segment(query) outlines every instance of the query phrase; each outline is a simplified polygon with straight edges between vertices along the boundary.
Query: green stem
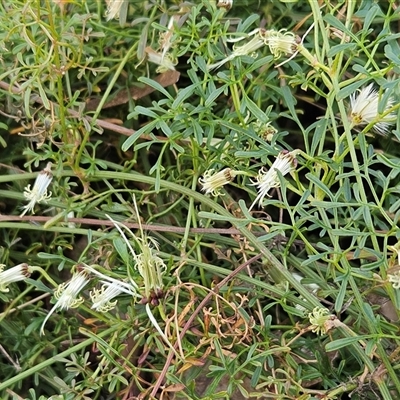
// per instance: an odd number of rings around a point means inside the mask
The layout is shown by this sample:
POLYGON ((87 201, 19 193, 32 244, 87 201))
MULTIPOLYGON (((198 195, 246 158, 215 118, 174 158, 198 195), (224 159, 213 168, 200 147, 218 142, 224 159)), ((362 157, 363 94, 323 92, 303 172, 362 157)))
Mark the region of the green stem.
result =
POLYGON ((36 266, 32 267, 31 266, 32 271, 39 271, 41 275, 43 275, 47 280, 49 282, 55 287, 59 286, 58 285, 49 275, 43 268, 36 266))
MULTIPOLYGON (((245 227, 254 220, 236 218, 224 208, 212 199, 193 190, 174 183, 163 180, 159 180, 160 187, 180 193, 201 203, 210 209, 216 214, 207 214, 207 217, 226 220, 231 222, 249 242, 253 246, 262 254, 267 261, 266 267, 268 268, 273 278, 277 284, 282 280, 288 281, 309 304, 311 308, 316 307, 321 307, 320 303, 304 286, 299 283, 285 267, 257 237, 245 227)), ((154 186, 156 183, 156 178, 135 173, 128 173, 109 171, 98 171, 87 179, 91 181, 106 179, 131 181, 145 183, 154 186)), ((40 230, 44 230, 44 228, 39 226, 17 222, 5 222, 0 224, 0 228, 12 228, 40 230)), ((88 230, 75 228, 59 227, 49 227, 47 231, 86 234, 88 230)), ((37 175, 36 174, 24 174, 21 178, 18 174, 7 178, 9 180, 21 179, 37 175)), ((61 208, 65 207, 65 204, 51 200, 48 203, 61 208)), ((74 176, 74 171, 65 171, 61 176, 74 176)), ((101 236, 103 232, 93 231, 93 236, 101 236)), ((5 193, 8 191, 0 191, 0 197, 4 192, 6 197, 11 197, 5 193)), ((18 193, 17 198, 23 198, 22 193, 18 193)), ((114 168, 122 169, 121 165, 114 168)), ((2 177, 0 175, 0 183, 2 177)))
MULTIPOLYGON (((132 55, 136 50, 136 45, 133 45, 126 54, 119 65, 104 94, 92 118, 91 127, 95 124, 97 119, 113 88, 127 62, 128 62, 132 55)), ((80 145, 76 158, 75 163, 75 171, 79 170, 79 167, 82 155, 91 134, 91 130, 87 130, 85 134, 80 145)))
MULTIPOLYGON (((242 234, 264 257, 267 261, 267 267, 270 271, 272 277, 273 275, 277 284, 283 279, 289 282, 291 286, 295 288, 301 296, 303 296, 312 307, 321 307, 320 303, 304 286, 300 284, 264 244, 259 241, 256 236, 245 227, 251 221, 244 219, 240 219, 236 218, 224 208, 211 199, 201 194, 190 189, 168 181, 160 180, 160 187, 172 190, 185 195, 189 198, 192 198, 202 203, 215 212, 217 217, 221 216, 224 219, 231 222, 242 234)), ((127 173, 108 171, 99 171, 97 176, 92 176, 91 179, 118 179, 146 183, 151 185, 155 185, 155 178, 134 173, 127 173)))
MULTIPOLYGON (((58 354, 57 357, 52 357, 29 369, 20 373, 5 381, 0 383, 0 391, 8 388, 12 386, 16 383, 23 380, 32 375, 46 368, 61 359, 68 356, 73 353, 76 353, 95 342, 96 338, 89 338, 74 346, 58 354)), ((119 325, 115 325, 110 328, 98 334, 98 337, 102 338, 107 336, 117 329, 119 325)))
MULTIPOLYGON (((368 332, 375 334, 377 334, 377 328, 376 321, 371 319, 369 315, 365 312, 364 303, 360 293, 356 282, 355 282, 353 277, 349 273, 349 282, 352 289, 353 294, 355 297, 358 304, 358 309, 362 312, 364 321, 366 321, 368 332)), ((389 359, 386 354, 386 351, 383 347, 381 341, 377 340, 376 343, 377 352, 386 369, 392 380, 399 394, 400 392, 400 382, 399 377, 394 370, 392 365, 389 359)), ((386 384, 382 381, 376 381, 377 384, 381 391, 381 394, 385 392, 386 384)), ((371 365, 368 365, 369 370, 372 374, 375 368, 371 361, 371 365)))
MULTIPOLYGON (((68 136, 67 131, 65 125, 66 118, 65 117, 65 109, 63 105, 64 100, 63 79, 62 74, 57 74, 57 99, 60 105, 58 108, 59 116, 58 116, 61 126, 63 141, 66 145, 68 142, 68 136)), ((47 16, 51 30, 52 38, 52 43, 54 47, 54 65, 59 72, 61 69, 61 62, 59 53, 60 49, 58 45, 59 38, 53 17, 53 12, 51 6, 52 2, 48 1, 45 3, 47 4, 48 16, 47 16)))

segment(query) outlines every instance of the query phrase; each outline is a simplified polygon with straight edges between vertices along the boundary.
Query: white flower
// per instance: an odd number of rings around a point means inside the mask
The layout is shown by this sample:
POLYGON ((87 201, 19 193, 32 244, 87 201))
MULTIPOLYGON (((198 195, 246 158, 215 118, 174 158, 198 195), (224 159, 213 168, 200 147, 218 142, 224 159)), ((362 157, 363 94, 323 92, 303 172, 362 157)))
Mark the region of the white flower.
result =
MULTIPOLYGON (((386 134, 390 127, 393 123, 394 113, 389 113, 383 117, 379 114, 378 109, 380 98, 378 91, 373 88, 373 82, 371 84, 361 89, 358 94, 354 94, 350 95, 350 106, 351 108, 349 118, 352 127, 359 125, 364 126, 375 122, 374 129, 381 134, 386 134)), ((387 102, 384 112, 384 115, 394 104, 394 98, 390 97, 387 102)))
POLYGON ((283 55, 290 55, 294 53, 297 49, 297 38, 292 32, 288 32, 284 29, 278 31, 272 30, 266 31, 268 32, 267 39, 267 44, 271 52, 275 58, 279 58, 283 55))
POLYGON ((396 289, 400 289, 400 270, 399 270, 394 271, 394 272, 387 275, 389 282, 392 283, 393 288, 396 289))
POLYGON ((130 294, 134 292, 139 288, 133 280, 132 283, 127 283, 123 281, 116 279, 110 277, 98 271, 94 268, 90 266, 86 265, 84 265, 84 269, 90 273, 94 274, 98 276, 102 279, 110 283, 121 284, 126 289, 125 292, 130 294))
POLYGON ((219 195, 220 193, 219 189, 225 185, 233 181, 233 180, 238 173, 230 168, 226 168, 214 174, 214 169, 207 170, 202 177, 199 178, 199 182, 202 186, 201 190, 205 192, 205 194, 211 194, 215 196, 219 195))
POLYGON ((330 321, 332 316, 331 315, 328 309, 319 307, 317 307, 313 309, 312 313, 308 314, 309 321, 311 325, 310 328, 313 332, 322 335, 326 333, 331 327, 328 321, 330 321))
POLYGON ((233 0, 218 0, 217 7, 221 8, 225 8, 228 12, 230 10, 233 4, 233 0))
POLYGON ((388 250, 392 251, 392 257, 397 257, 397 264, 400 265, 400 241, 395 244, 396 245, 391 246, 387 246, 388 250))
POLYGON ((9 292, 8 284, 24 280, 30 276, 30 269, 29 264, 23 263, 18 265, 4 271, 4 265, 0 263, 0 292, 9 292))
POLYGON ((296 168, 297 164, 296 155, 297 151, 288 152, 286 151, 281 151, 274 162, 270 169, 266 170, 264 167, 260 170, 255 182, 251 183, 255 186, 257 186, 258 194, 251 206, 250 205, 249 212, 258 201, 260 207, 262 207, 262 203, 265 196, 268 196, 269 189, 275 188, 280 186, 280 183, 277 171, 279 171, 283 176, 292 171, 296 168))
MULTIPOLYGON (((144 303, 149 301, 153 304, 157 304, 159 298, 162 294, 162 290, 164 285, 163 280, 163 276, 167 268, 163 260, 155 254, 158 249, 157 241, 153 238, 145 235, 141 229, 142 237, 138 237, 131 232, 126 226, 114 220, 106 214, 107 217, 112 221, 124 240, 132 256, 137 270, 143 279, 144 298, 142 300, 144 303), (121 228, 121 227, 127 230, 134 239, 141 252, 137 254, 121 228)), ((136 200, 135 202, 135 208, 137 209, 136 200)))
MULTIPOLYGON (((167 27, 167 31, 162 33, 160 33, 159 43, 162 50, 162 56, 161 60, 164 60, 164 58, 173 44, 172 40, 174 31, 175 30, 174 25, 174 23, 178 23, 180 19, 181 18, 179 14, 174 14, 170 19, 167 27)), ((172 67, 177 63, 172 66, 171 70, 172 69, 176 69, 172 67)))
POLYGON ((150 47, 146 47, 145 50, 148 56, 148 61, 156 64, 160 66, 156 70, 157 73, 161 73, 165 72, 169 70, 175 70, 175 68, 176 62, 173 61, 169 53, 158 53, 155 51, 150 47))
POLYGON ((91 290, 90 295, 91 299, 93 303, 91 308, 97 311, 102 312, 107 312, 114 308, 117 304, 117 300, 111 301, 116 297, 122 293, 125 293, 134 297, 142 297, 135 292, 138 288, 134 282, 129 283, 112 278, 105 275, 90 266, 84 266, 85 270, 94 274, 102 278, 104 280, 100 281, 103 285, 99 290, 95 288, 91 290))
POLYGON ((51 198, 52 192, 47 193, 47 189, 51 182, 53 177, 51 170, 52 163, 50 162, 45 166, 47 167, 40 172, 35 181, 34 185, 32 189, 30 189, 31 185, 25 186, 24 194, 25 198, 30 202, 23 207, 23 211, 20 216, 24 216, 26 212, 31 211, 34 213, 33 209, 36 203, 45 202, 51 198))
MULTIPOLYGON (((278 130, 272 125, 271 121, 264 122, 257 120, 251 124, 253 128, 257 135, 267 142, 271 142, 273 138, 278 132, 278 130)), ((247 123, 246 118, 245 121, 247 123)))
POLYGON ((63 283, 59 285, 54 294, 55 298, 57 299, 56 308, 59 308, 61 310, 78 307, 84 301, 82 297, 78 297, 80 292, 89 282, 87 273, 85 271, 81 271, 74 274, 69 282, 63 283))
POLYGON ((149 243, 142 245, 142 253, 135 256, 136 267, 143 280, 145 295, 147 299, 151 298, 161 292, 164 285, 163 280, 163 276, 166 270, 166 266, 163 260, 158 256, 154 252, 149 243))
POLYGON ((106 0, 107 4, 106 18, 107 20, 108 21, 117 17, 117 15, 119 15, 121 8, 125 0, 106 0))
POLYGON ((70 308, 76 308, 84 302, 83 298, 78 296, 82 289, 89 283, 88 274, 85 270, 81 270, 81 271, 74 273, 70 281, 60 284, 54 293, 54 297, 58 300, 57 301, 46 317, 42 325, 41 329, 41 333, 43 333, 43 329, 47 321, 52 314, 54 312, 59 309, 62 310, 67 310, 70 308))
MULTIPOLYGON (((255 57, 256 55, 256 51, 260 48, 267 44, 266 39, 266 30, 261 28, 255 30, 248 35, 250 36, 255 35, 250 41, 245 44, 241 46, 236 47, 234 46, 233 52, 229 56, 218 62, 207 66, 207 69, 210 70, 219 68, 227 62, 232 60, 236 58, 236 57, 250 55, 248 56, 255 57)), ((245 38, 241 37, 241 38, 233 40, 235 41, 242 40, 245 38)))
POLYGON ((111 301, 116 297, 122 293, 126 293, 135 296, 136 292, 132 291, 133 287, 132 285, 129 289, 128 284, 123 282, 113 281, 100 281, 104 285, 99 289, 95 288, 91 290, 90 295, 91 299, 93 303, 91 308, 99 312, 107 312, 113 309, 117 305, 117 300, 111 301))
MULTIPOLYGON (((267 30, 260 28, 251 32, 248 36, 254 36, 250 41, 243 45, 236 47, 234 46, 232 54, 222 60, 207 67, 208 70, 217 69, 227 62, 232 60, 240 56, 247 56, 256 57, 257 55, 256 51, 267 44, 275 59, 280 57, 283 55, 294 54, 298 47, 297 37, 292 32, 288 32, 284 29, 279 31, 273 30, 267 30)), ((244 39, 243 37, 229 41, 239 41, 244 39)))

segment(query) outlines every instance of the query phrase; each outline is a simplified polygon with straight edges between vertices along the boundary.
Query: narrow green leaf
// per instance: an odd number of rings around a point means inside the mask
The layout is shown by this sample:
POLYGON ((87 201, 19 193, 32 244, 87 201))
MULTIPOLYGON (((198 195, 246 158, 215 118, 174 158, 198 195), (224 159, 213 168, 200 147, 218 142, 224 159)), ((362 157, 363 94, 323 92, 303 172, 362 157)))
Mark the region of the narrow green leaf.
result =
POLYGON ((347 338, 343 338, 336 340, 333 341, 327 344, 326 343, 325 349, 327 352, 336 351, 348 346, 353 345, 357 345, 358 347, 358 341, 367 339, 370 337, 367 335, 361 335, 359 336, 351 337, 347 338))
POLYGON ((122 151, 127 151, 136 141, 141 135, 146 133, 149 134, 156 127, 157 121, 151 121, 151 122, 141 128, 137 131, 132 136, 128 137, 121 147, 122 151))
POLYGON ((341 312, 346 295, 348 283, 348 278, 346 275, 341 282, 337 296, 335 302, 335 311, 338 315, 341 312))
POLYGON ((172 101, 173 101, 173 97, 168 93, 168 91, 157 82, 149 78, 145 77, 141 77, 137 80, 140 82, 142 82, 147 85, 153 88, 163 94, 172 101))

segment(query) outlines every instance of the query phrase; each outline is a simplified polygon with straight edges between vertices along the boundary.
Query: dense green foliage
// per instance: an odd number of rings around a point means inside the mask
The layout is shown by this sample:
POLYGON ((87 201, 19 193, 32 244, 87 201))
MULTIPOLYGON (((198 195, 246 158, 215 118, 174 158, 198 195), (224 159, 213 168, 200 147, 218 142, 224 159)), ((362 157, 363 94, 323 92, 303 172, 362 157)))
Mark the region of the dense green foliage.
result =
POLYGON ((400 211, 400 135, 398 114, 400 91, 399 9, 395 2, 307 0, 235 1, 230 9, 210 0, 181 3, 161 0, 113 2, 101 1, 31 1, 4 1, 0 6, 0 263, 5 266, 0 275, 0 399, 234 399, 395 399, 400 397, 400 233, 398 223, 400 211), (101 302, 108 287, 109 302, 101 302))

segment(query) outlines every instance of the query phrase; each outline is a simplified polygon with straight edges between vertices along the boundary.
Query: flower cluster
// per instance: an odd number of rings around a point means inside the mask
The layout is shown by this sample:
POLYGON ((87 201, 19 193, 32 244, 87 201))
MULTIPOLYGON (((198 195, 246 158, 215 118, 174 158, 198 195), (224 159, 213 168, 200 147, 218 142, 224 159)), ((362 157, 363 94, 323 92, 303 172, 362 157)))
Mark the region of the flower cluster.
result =
POLYGON ((295 53, 297 46, 298 41, 295 35, 291 32, 286 31, 285 29, 281 29, 280 31, 276 31, 272 30, 268 31, 267 42, 269 49, 273 56, 277 59, 283 56, 287 55, 291 55, 295 53))
POLYGON ((136 267, 139 273, 143 278, 145 298, 144 301, 149 301, 155 305, 158 304, 158 297, 162 294, 163 284, 163 276, 166 270, 166 266, 164 262, 154 251, 158 251, 158 244, 148 236, 142 239, 139 239, 142 252, 136 255, 135 259, 136 263, 136 267))
MULTIPOLYGON (((54 295, 56 302, 46 317, 41 328, 42 334, 45 325, 52 314, 58 310, 66 310, 78 307, 85 301, 81 294, 82 290, 95 278, 99 279, 100 286, 92 288, 89 294, 92 304, 91 308, 99 312, 105 313, 113 309, 117 304, 117 297, 122 294, 128 295, 135 301, 141 300, 142 303, 148 303, 153 305, 157 305, 163 289, 163 278, 166 268, 164 261, 156 254, 158 250, 157 242, 152 238, 142 234, 142 238, 137 237, 123 225, 113 220, 109 217, 122 236, 133 257, 133 261, 136 269, 143 279, 143 286, 139 287, 137 283, 132 279, 128 272, 129 280, 116 279, 98 271, 95 267, 82 264, 76 266, 70 280, 59 285, 55 291, 54 295), (141 251, 136 253, 121 227, 131 233, 141 251)), ((154 319, 147 304, 146 312, 154 319)), ((155 328, 159 329, 158 324, 155 328)), ((156 324, 156 320, 152 321, 156 324)))
POLYGON ((106 17, 107 21, 118 17, 121 11, 122 7, 127 0, 106 0, 107 6, 106 17))
POLYGON ((80 306, 84 301, 83 297, 80 297, 79 295, 83 288, 89 283, 89 279, 88 274, 85 270, 80 269, 73 274, 71 280, 67 282, 64 282, 58 286, 54 293, 54 296, 57 300, 55 304, 49 312, 43 322, 40 331, 42 335, 44 332, 44 327, 50 317, 55 311, 60 310, 67 310, 71 308, 76 308, 80 306))
POLYGON ((392 284, 393 289, 400 289, 400 240, 396 244, 387 246, 387 249, 393 253, 388 260, 389 267, 386 272, 387 274, 387 278, 388 282, 392 284))
POLYGON ((47 190, 52 180, 53 176, 51 170, 52 163, 49 162, 46 167, 39 174, 35 181, 33 188, 31 189, 31 185, 29 185, 25 188, 24 193, 25 198, 30 202, 23 207, 23 211, 20 216, 25 216, 26 212, 31 211, 34 213, 34 207, 36 203, 47 202, 51 197, 52 193, 50 191, 48 194, 47 190))
POLYGON ((278 132, 278 130, 273 126, 272 126, 271 122, 268 122, 262 126, 261 127, 261 123, 258 127, 258 133, 260 137, 264 140, 268 142, 271 142, 274 137, 278 132))
POLYGON ((272 125, 272 121, 268 120, 269 119, 264 120, 260 120, 258 119, 249 123, 249 121, 251 116, 250 112, 249 112, 244 119, 244 127, 248 126, 249 125, 253 128, 256 134, 265 141, 267 142, 271 142, 276 134, 278 133, 278 130, 272 125))
POLYGON ((174 43, 172 39, 174 32, 174 24, 179 22, 180 16, 178 15, 173 15, 170 19, 167 27, 167 31, 160 34, 159 44, 160 46, 160 50, 156 51, 149 46, 145 48, 145 53, 146 51, 148 57, 148 61, 159 65, 156 71, 158 73, 163 73, 169 70, 175 70, 175 66, 177 62, 176 58, 171 54, 170 50, 174 43))
POLYGON ((116 297, 123 293, 127 294, 135 298, 141 297, 137 292, 138 288, 134 281, 130 282, 126 282, 112 278, 106 275, 101 273, 91 266, 85 266, 86 271, 95 275, 102 279, 100 282, 103 285, 99 288, 93 288, 90 293, 90 297, 92 301, 92 308, 99 312, 107 312, 113 309, 117 303, 116 297))
POLYGON ((8 289, 9 284, 24 280, 30 276, 32 267, 25 263, 23 263, 8 269, 4 270, 5 265, 0 264, 0 292, 9 292, 9 287, 8 289))
POLYGON ((216 173, 214 169, 207 170, 203 175, 203 176, 199 178, 199 182, 202 186, 201 190, 205 192, 206 195, 211 194, 214 196, 218 196, 220 193, 220 189, 227 184, 233 181, 235 177, 239 172, 235 171, 230 168, 226 168, 216 173))
POLYGON ((399 240, 396 244, 387 246, 387 249, 391 251, 392 253, 392 258, 395 259, 396 259, 397 265, 400 265, 400 242, 399 240))
POLYGON ((400 289, 400 270, 398 270, 391 273, 387 274, 388 280, 391 284, 392 283, 393 288, 396 289, 400 289))
POLYGON ((313 309, 313 310, 308 316, 310 324, 311 324, 310 328, 312 332, 317 333, 317 335, 324 335, 330 328, 328 321, 329 322, 331 318, 331 315, 328 309, 319 307, 317 307, 313 309))
POLYGON ((388 110, 393 106, 395 102, 393 97, 389 97, 388 101, 387 101, 383 115, 380 114, 378 110, 381 98, 377 90, 375 90, 372 83, 358 91, 358 94, 355 93, 350 96, 350 107, 349 120, 351 124, 351 127, 358 126, 365 126, 370 124, 374 124, 374 130, 378 133, 383 135, 387 133, 394 120, 395 114, 388 110))
POLYGON ((280 186, 280 182, 278 172, 283 176, 296 169, 297 163, 296 157, 297 151, 288 152, 286 151, 281 151, 278 156, 269 170, 268 170, 263 167, 259 172, 255 182, 251 183, 255 186, 257 186, 258 194, 254 201, 248 210, 251 210, 257 202, 261 208, 265 196, 268 196, 268 192, 272 189, 280 186))
POLYGON ((90 297, 92 301, 92 309, 102 313, 110 311, 116 306, 117 302, 116 297, 123 293, 127 294, 135 298, 139 297, 136 290, 137 288, 134 284, 115 279, 101 273, 91 266, 79 264, 75 269, 70 280, 62 283, 58 286, 54 293, 56 302, 44 320, 41 329, 41 333, 43 333, 44 327, 51 315, 58 310, 67 310, 79 307, 85 300, 80 294, 85 287, 91 283, 91 275, 101 278, 100 283, 103 285, 99 288, 93 288, 90 292, 90 297))
MULTIPOLYGON (((283 176, 290 172, 294 171, 297 166, 296 156, 299 150, 295 150, 291 152, 285 151, 281 151, 268 171, 265 167, 261 168, 255 181, 252 182, 252 185, 257 186, 258 193, 253 203, 249 208, 249 212, 254 207, 257 202, 261 208, 265 196, 269 196, 268 192, 272 189, 280 186, 279 172, 283 176)), ((207 170, 199 179, 199 183, 202 185, 201 190, 207 194, 211 194, 215 196, 220 195, 220 189, 231 182, 236 176, 241 174, 246 175, 246 173, 241 171, 235 171, 229 168, 226 168, 216 173, 215 173, 214 169, 207 170)))
POLYGON ((157 73, 161 73, 165 72, 169 70, 175 70, 175 65, 177 64, 176 60, 173 59, 170 54, 166 53, 167 54, 159 53, 157 52, 150 47, 145 47, 145 53, 146 51, 148 57, 148 61, 153 63, 159 65, 159 66, 156 70, 157 73))
POLYGON ((139 290, 145 294, 141 302, 149 302, 154 305, 158 305, 158 298, 162 295, 163 285, 163 276, 166 270, 166 266, 163 260, 157 255, 158 249, 158 244, 155 239, 142 233, 141 237, 138 237, 122 224, 115 221, 110 217, 106 216, 112 221, 124 240, 132 256, 135 267, 143 280, 143 287, 139 290), (140 250, 140 252, 136 252, 122 229, 123 227, 133 238, 140 250))

